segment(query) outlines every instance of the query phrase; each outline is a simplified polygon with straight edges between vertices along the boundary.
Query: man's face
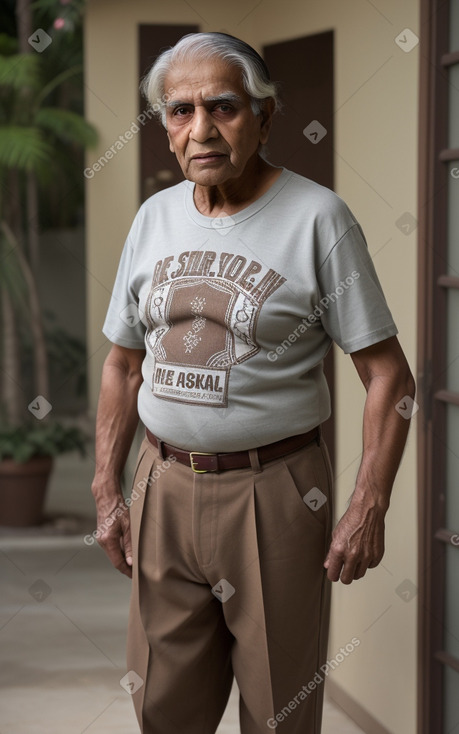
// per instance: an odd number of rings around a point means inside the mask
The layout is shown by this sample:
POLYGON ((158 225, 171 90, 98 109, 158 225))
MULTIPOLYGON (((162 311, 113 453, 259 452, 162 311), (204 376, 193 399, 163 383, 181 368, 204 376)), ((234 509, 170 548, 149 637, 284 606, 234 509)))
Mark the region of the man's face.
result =
POLYGON ((250 98, 243 86, 240 70, 216 58, 197 63, 175 66, 169 72, 165 81, 165 88, 174 88, 174 93, 167 104, 166 121, 170 149, 176 156, 186 178, 202 186, 217 186, 242 175, 250 159, 256 157, 259 146, 267 141, 270 125, 271 115, 255 115, 251 109, 250 98))

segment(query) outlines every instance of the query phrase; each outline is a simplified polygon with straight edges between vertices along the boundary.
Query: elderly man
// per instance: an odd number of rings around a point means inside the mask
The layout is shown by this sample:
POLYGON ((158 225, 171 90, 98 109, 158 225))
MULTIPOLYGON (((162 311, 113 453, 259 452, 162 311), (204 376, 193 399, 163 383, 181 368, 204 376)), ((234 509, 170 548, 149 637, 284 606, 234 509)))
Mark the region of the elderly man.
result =
POLYGON ((409 423, 396 410, 397 402, 414 394, 413 381, 359 225, 344 203, 332 192, 288 170, 270 165, 263 155, 278 97, 262 58, 244 42, 222 33, 190 34, 160 56, 144 81, 144 90, 166 129, 170 145, 186 180, 149 198, 138 211, 125 245, 103 333, 114 343, 104 365, 96 430, 97 466, 93 486, 102 533, 99 541, 116 567, 133 579, 128 636, 128 673, 140 728, 146 734, 210 734, 217 729, 235 675, 240 691, 241 734, 267 733, 279 726, 284 734, 320 734, 331 581, 353 582, 382 560, 384 545, 384 522, 392 486, 405 443, 409 423), (333 341, 350 355, 367 392, 363 424, 363 455, 350 505, 332 533, 332 478, 319 426, 330 414, 330 400, 321 364, 333 341), (120 477, 139 418, 146 427, 127 515, 120 487, 120 477))

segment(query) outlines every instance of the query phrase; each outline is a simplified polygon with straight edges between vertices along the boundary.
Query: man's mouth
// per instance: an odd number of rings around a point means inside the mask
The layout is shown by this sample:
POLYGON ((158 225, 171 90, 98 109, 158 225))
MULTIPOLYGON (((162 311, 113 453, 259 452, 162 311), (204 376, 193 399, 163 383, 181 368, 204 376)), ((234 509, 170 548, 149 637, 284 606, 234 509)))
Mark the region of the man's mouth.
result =
POLYGON ((199 162, 211 162, 216 161, 226 156, 225 154, 218 152, 211 152, 213 151, 205 153, 199 154, 192 156, 192 160, 199 162))

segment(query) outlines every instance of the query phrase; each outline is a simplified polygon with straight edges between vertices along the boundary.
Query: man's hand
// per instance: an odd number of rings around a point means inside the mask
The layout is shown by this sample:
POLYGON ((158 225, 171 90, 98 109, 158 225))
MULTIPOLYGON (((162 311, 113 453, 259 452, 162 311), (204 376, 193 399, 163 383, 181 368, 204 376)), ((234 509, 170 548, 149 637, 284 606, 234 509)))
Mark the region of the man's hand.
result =
POLYGON ((367 506, 362 502, 355 501, 351 504, 333 531, 331 545, 324 564, 329 580, 334 581, 340 580, 345 584, 349 584, 363 577, 368 569, 376 567, 380 562, 384 554, 384 525, 385 511, 377 505, 367 506))
POLYGON ((124 501, 121 491, 118 486, 116 497, 109 503, 98 501, 97 506, 97 518, 98 542, 105 552, 113 565, 122 573, 132 579, 132 549, 130 527, 129 510, 124 501))
POLYGON ((104 363, 96 424, 96 469, 92 487, 92 492, 97 506, 97 540, 115 567, 125 575, 132 577, 132 549, 130 531, 129 512, 122 495, 120 479, 138 423, 137 404, 137 396, 142 380, 141 368, 146 350, 129 349, 114 344, 104 363))
POLYGON ((401 399, 413 398, 415 393, 414 381, 403 353, 396 337, 391 337, 374 345, 355 352, 351 356, 360 378, 367 391, 363 423, 363 454, 356 481, 356 485, 349 507, 334 530, 329 552, 324 563, 330 581, 341 581, 346 584, 363 577, 368 569, 379 565, 384 553, 384 518, 389 507, 390 495, 405 444, 410 421, 399 414, 396 407, 401 399))

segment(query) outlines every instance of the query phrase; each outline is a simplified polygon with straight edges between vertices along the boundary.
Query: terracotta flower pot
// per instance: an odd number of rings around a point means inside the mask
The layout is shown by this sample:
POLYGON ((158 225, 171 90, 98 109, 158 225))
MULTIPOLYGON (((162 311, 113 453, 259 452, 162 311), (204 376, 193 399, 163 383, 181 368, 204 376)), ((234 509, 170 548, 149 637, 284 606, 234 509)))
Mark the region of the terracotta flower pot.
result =
POLYGON ((21 527, 39 525, 43 520, 43 510, 49 476, 51 472, 53 461, 52 457, 42 456, 31 458, 27 463, 18 463, 11 459, 0 460, 0 525, 15 527, 21 527))

